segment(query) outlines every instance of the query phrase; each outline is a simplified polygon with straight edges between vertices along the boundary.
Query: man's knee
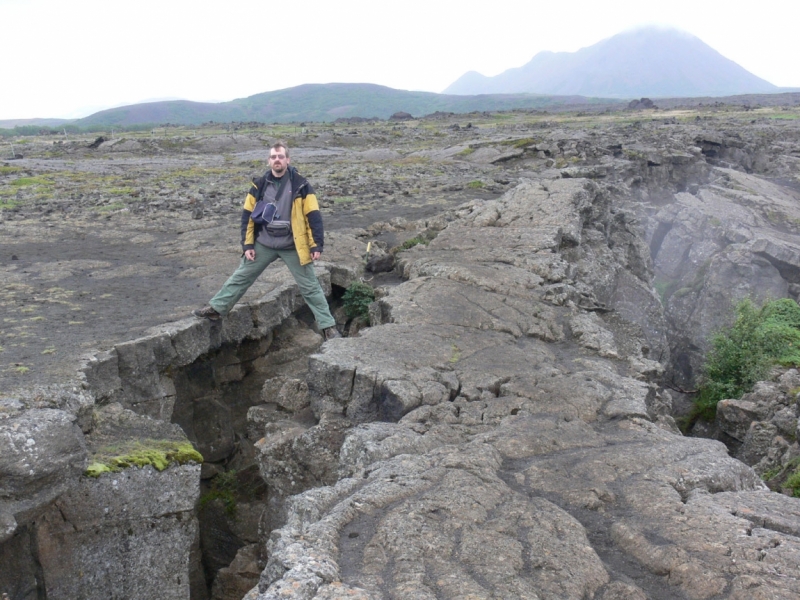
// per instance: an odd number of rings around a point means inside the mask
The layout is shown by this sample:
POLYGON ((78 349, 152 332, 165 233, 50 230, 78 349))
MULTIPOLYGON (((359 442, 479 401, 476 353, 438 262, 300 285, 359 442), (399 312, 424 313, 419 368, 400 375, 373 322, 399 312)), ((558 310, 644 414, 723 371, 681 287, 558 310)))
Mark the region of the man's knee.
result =
POLYGON ((254 265, 246 264, 247 265, 242 265, 231 275, 231 282, 238 285, 251 284, 255 281, 263 270, 254 268, 254 265))
POLYGON ((310 276, 295 276, 295 280, 303 296, 314 294, 322 291, 318 280, 313 272, 312 272, 310 276))

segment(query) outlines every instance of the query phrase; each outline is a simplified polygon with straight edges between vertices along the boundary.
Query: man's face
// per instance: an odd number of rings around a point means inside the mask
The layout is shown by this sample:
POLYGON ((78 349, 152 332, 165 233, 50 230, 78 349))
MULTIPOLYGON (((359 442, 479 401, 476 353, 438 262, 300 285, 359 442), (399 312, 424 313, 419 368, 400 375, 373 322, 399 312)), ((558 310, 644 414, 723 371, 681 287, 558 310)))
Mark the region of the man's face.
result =
POLYGON ((274 176, 281 178, 286 171, 286 169, 290 162, 286 149, 282 147, 278 147, 270 149, 269 161, 269 165, 274 176))

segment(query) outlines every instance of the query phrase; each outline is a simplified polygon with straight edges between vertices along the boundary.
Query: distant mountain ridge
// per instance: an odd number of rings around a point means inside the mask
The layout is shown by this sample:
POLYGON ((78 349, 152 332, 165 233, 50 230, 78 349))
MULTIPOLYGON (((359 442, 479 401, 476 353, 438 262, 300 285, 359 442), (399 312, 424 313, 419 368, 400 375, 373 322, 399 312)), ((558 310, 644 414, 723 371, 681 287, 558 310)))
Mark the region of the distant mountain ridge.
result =
POLYGON ((54 127, 64 124, 68 124, 72 122, 72 119, 49 118, 28 118, 26 119, 12 119, 0 120, 0 127, 4 128, 23 127, 27 126, 54 127))
POLYGON ((526 65, 508 70, 494 77, 487 77, 473 71, 467 73, 444 90, 445 94, 477 94, 524 93, 593 96, 612 98, 722 96, 780 92, 780 88, 754 75, 721 54, 693 35, 679 30, 656 27, 646 27, 622 33, 575 52, 540 52, 526 65))
POLYGON ((439 111, 445 112, 464 113, 476 111, 499 111, 525 108, 542 109, 569 106, 619 104, 618 100, 584 98, 576 96, 561 97, 525 94, 479 95, 446 95, 429 92, 413 92, 372 84, 331 83, 327 84, 307 84, 220 103, 205 103, 182 100, 144 103, 105 110, 71 122, 78 126, 126 126, 148 124, 198 125, 209 121, 224 122, 275 122, 332 121, 338 118, 357 117, 386 119, 400 110, 419 117, 439 111))

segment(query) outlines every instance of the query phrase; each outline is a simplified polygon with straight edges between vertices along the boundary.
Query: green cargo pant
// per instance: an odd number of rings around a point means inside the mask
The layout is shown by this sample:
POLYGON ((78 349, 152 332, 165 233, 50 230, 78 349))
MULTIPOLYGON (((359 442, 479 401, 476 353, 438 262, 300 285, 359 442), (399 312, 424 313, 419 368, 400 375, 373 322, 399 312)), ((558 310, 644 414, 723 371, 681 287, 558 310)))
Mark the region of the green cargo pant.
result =
POLYGON ((314 315, 320 330, 335 326, 335 321, 331 314, 326 298, 313 269, 313 262, 302 267, 296 249, 275 250, 256 242, 255 247, 255 259, 250 261, 243 257, 239 266, 208 304, 222 316, 227 315, 236 303, 245 293, 267 266, 280 257, 287 266, 295 280, 305 301, 314 315))

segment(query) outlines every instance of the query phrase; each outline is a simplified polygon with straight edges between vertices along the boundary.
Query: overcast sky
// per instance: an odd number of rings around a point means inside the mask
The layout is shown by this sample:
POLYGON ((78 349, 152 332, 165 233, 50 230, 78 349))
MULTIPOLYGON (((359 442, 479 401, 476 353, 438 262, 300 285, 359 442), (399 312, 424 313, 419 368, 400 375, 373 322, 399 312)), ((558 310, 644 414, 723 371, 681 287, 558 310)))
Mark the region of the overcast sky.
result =
POLYGON ((1 48, 0 119, 44 117, 80 117, 104 108, 148 100, 180 98, 199 101, 224 101, 305 83, 370 82, 401 89, 440 92, 469 69, 491 76, 526 63, 540 50, 575 51, 635 26, 661 24, 689 32, 756 75, 776 85, 800 87, 800 53, 797 46, 800 3, 796 0, 746 2, 707 0, 632 1, 570 0, 565 2, 529 0, 405 0, 391 3, 372 0, 293 0, 289 1, 237 0, 0 0, 1 48))

